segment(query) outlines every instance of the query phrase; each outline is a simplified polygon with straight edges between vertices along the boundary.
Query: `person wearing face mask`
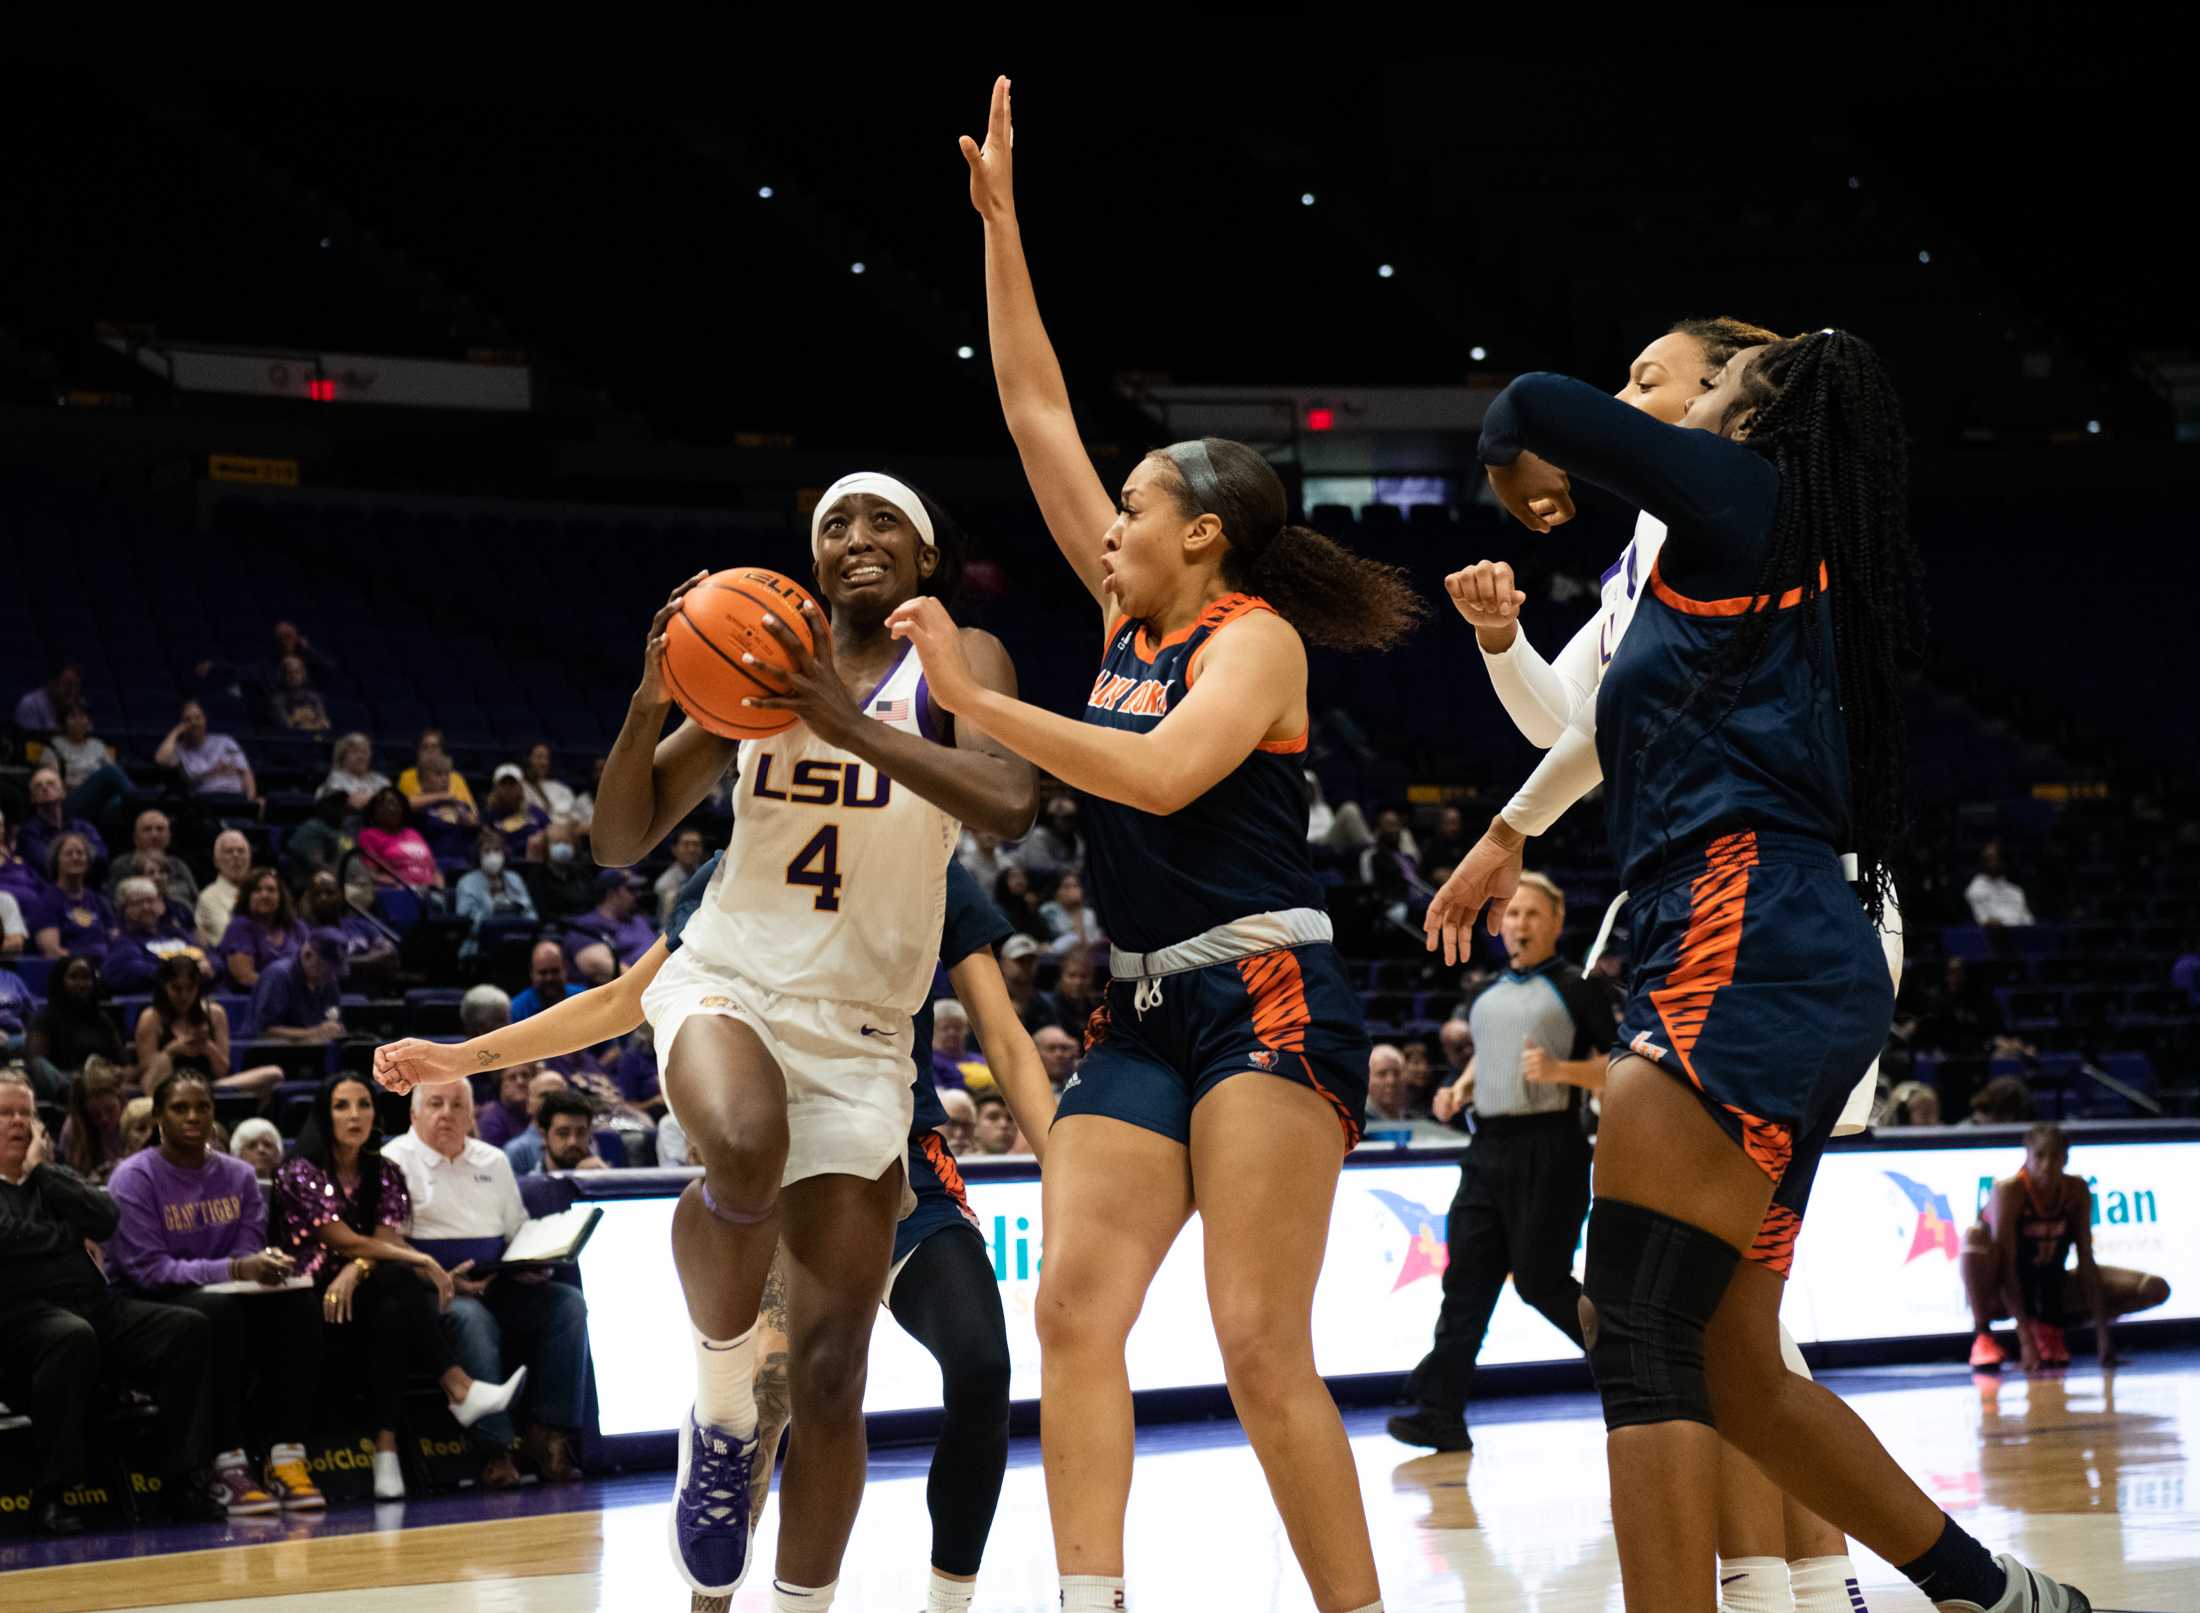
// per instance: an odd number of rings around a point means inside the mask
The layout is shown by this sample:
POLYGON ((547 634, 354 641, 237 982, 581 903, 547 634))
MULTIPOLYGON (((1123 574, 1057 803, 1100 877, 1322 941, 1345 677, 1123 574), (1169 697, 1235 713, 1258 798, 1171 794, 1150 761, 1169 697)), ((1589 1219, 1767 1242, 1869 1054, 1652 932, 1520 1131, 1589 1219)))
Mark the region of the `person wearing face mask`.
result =
POLYGON ((535 905, 527 883, 513 867, 503 836, 492 829, 484 832, 479 840, 477 868, 460 877, 456 889, 457 914, 473 924, 477 937, 483 922, 492 917, 537 917, 535 905))
POLYGON ((578 915, 595 905, 595 871, 581 854, 580 835, 569 820, 556 821, 529 842, 524 869, 538 914, 547 922, 561 921, 578 915))

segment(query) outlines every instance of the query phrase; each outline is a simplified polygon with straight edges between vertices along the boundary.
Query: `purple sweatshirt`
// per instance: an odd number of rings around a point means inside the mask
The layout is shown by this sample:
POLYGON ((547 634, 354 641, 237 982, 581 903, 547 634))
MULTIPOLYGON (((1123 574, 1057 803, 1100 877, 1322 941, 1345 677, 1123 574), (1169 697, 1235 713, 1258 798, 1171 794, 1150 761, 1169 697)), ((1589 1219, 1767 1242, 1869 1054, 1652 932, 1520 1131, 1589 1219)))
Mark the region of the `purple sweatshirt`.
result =
POLYGON ((115 1170, 107 1186, 121 1213, 117 1229, 108 1246, 108 1264, 123 1283, 143 1290, 229 1281, 229 1258, 262 1252, 267 1246, 268 1209, 253 1167, 236 1157, 210 1151, 200 1171, 186 1171, 167 1162, 156 1145, 127 1157, 115 1170))

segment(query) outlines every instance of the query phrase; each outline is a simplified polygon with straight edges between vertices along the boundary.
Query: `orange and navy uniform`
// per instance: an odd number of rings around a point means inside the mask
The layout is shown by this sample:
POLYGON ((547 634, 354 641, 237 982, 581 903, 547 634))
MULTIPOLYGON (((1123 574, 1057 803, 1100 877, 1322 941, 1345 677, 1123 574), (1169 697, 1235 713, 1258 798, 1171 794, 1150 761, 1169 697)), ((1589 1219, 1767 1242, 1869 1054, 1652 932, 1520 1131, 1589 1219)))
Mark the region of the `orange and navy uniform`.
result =
POLYGON ((2020 1196, 2016 1208, 2016 1276, 2032 1319, 2056 1325, 2065 1321, 2068 1258, 2075 1241, 2076 1220, 2088 1213, 2090 1195, 2085 1181, 2065 1174, 2052 1194, 2043 1193, 2031 1179, 2028 1167, 2019 1169, 2020 1196))
POLYGON ((1840 576, 1780 579, 1777 597, 1758 591, 1782 489, 1771 458, 1710 431, 1670 427, 1581 382, 1540 374, 1520 377, 1492 406, 1483 426, 1483 460, 1507 465, 1524 449, 1616 493, 1666 523, 1669 532, 1635 616, 1597 690, 1597 738, 1612 855, 1628 886, 1633 975, 1616 1051, 1647 1057, 1685 1085, 1775 1184, 1775 1197, 1750 1257, 1785 1272, 1820 1153, 1845 1098, 1886 1043, 1894 997, 1877 937, 1841 867, 1853 822, 1848 757, 1829 598, 1840 576), (1729 648, 1760 612, 1771 613, 1761 650, 1738 688, 1729 648))
MULTIPOLYGON (((1247 1071, 1277 1075, 1310 1087, 1331 1105, 1347 1147, 1358 1138, 1365 1110, 1367 1042, 1360 1002, 1332 945, 1287 946, 1163 978, 1159 1002, 1137 1009, 1135 981, 1114 978, 1087 1031, 1087 1058, 1063 1095, 1057 1115, 1099 1112, 1188 1142, 1190 1109, 1222 1080, 1247 1071)), ((1308 846, 1303 734, 1262 744, 1199 798, 1164 816, 1088 794, 1079 813, 1089 845, 1088 887, 1108 936, 1125 953, 1150 954, 1250 916, 1324 907, 1308 846)), ((1210 603, 1190 627, 1156 640, 1142 623, 1119 617, 1109 626, 1104 657, 1083 713, 1085 722, 1137 732, 1152 731, 1187 696, 1213 635, 1250 613, 1273 609, 1256 596, 1233 592, 1210 603)))

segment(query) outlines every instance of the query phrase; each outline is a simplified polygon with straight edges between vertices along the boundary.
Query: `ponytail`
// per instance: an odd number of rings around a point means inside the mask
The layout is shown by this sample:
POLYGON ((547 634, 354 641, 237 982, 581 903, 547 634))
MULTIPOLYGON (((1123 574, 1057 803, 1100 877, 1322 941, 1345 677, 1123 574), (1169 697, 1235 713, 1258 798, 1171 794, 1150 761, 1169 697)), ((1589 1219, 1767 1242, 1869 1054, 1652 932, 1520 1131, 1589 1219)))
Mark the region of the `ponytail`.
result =
POLYGON ((1208 437, 1190 440, 1157 452, 1174 474, 1176 505, 1188 517, 1212 512, 1220 517, 1227 546, 1221 566, 1223 579, 1233 588, 1261 596, 1311 644, 1342 650, 1388 649, 1403 640, 1423 619, 1427 608, 1403 569, 1355 554, 1316 530, 1288 523, 1288 502, 1280 477, 1256 450, 1232 440, 1208 437))

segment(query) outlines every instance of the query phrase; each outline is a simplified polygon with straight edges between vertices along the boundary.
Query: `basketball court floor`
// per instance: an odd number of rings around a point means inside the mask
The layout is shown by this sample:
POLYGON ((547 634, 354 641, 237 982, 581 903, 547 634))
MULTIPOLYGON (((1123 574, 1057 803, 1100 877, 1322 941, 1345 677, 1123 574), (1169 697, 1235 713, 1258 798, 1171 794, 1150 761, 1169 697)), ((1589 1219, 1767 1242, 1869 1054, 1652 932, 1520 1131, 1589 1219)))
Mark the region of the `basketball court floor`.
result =
MULTIPOLYGON (((150 1531, 47 1544, 16 1537, 0 1544, 0 1610, 11 1613, 158 1607, 180 1613, 650 1613, 682 1613, 691 1601, 667 1563, 664 1508, 671 1475, 651 1473, 568 1487, 332 1509, 326 1517, 150 1531)), ((2100 1610, 2200 1611, 2200 1353, 2155 1351, 2110 1376, 2079 1367, 2060 1379, 1984 1381, 1945 1366, 1886 1368, 1828 1377, 1906 1465, 1973 1532, 2083 1586, 2100 1610)), ((1621 1608, 1599 1419, 1588 1395, 1493 1400, 1479 1408, 1472 1455, 1420 1455, 1389 1440, 1375 1411, 1349 1416, 1386 1599, 1394 1613, 1463 1609, 1577 1613, 1621 1608)), ((1129 1584, 1139 1613, 1302 1613, 1310 1607, 1250 1450, 1230 1422, 1143 1429, 1130 1517, 1129 1584)), ((923 1602, 928 1532, 922 1488, 929 1447, 877 1451, 835 1609, 913 1613, 923 1602)), ((1039 1613, 1056 1605, 1042 1478, 1034 1442, 1018 1441, 976 1602, 987 1613, 1039 1613)), ((1917 1613, 1928 1606, 1886 1563, 1858 1553, 1872 1613, 1917 1613)), ((766 1608, 777 1499, 763 1518, 758 1572, 733 1602, 734 1613, 766 1608)))

